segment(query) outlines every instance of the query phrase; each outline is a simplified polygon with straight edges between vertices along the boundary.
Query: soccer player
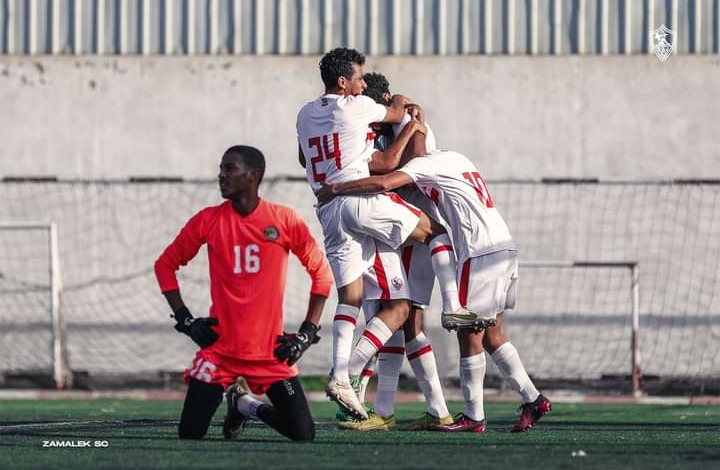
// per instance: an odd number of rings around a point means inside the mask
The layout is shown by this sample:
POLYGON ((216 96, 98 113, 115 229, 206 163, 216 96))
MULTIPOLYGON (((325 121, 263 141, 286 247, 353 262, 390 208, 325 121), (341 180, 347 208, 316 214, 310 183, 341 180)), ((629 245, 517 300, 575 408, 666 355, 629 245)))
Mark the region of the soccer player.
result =
MULTIPOLYGON (((438 373, 432 346, 422 328, 423 311, 429 304, 434 282, 430 254, 426 245, 408 239, 401 248, 401 257, 409 286, 411 303, 409 316, 402 329, 395 332, 377 353, 377 361, 371 361, 361 372, 360 400, 364 401, 364 393, 376 363, 378 375, 377 390, 374 411, 367 420, 346 420, 340 423, 339 428, 364 431, 395 429, 394 407, 401 366, 406 355, 425 399, 427 411, 418 419, 400 426, 401 430, 427 430, 430 425, 450 424, 453 420, 448 411, 438 373)), ((400 125, 374 124, 376 134, 375 148, 384 152, 383 158, 390 162, 400 162, 402 158, 400 154, 406 145, 396 146, 398 137, 403 133, 417 131, 414 126, 419 123, 407 114, 400 125)), ((387 78, 380 73, 366 73, 365 79, 367 86, 364 93, 380 104, 388 104, 392 96, 387 78)), ((413 184, 395 190, 401 197, 437 220, 441 220, 437 211, 425 197, 415 189, 413 184)), ((382 297, 382 291, 368 275, 365 279, 365 300, 363 307, 366 318, 371 318, 378 309, 377 303, 382 297)), ((426 123, 425 128, 426 146, 434 148, 434 134, 426 123)), ((386 173, 395 169, 396 165, 385 170, 376 173, 386 173)))
POLYGON ((315 434, 314 423, 299 380, 296 363, 307 348, 318 340, 319 320, 332 284, 331 272, 322 252, 311 235, 307 226, 293 209, 261 199, 257 192, 265 171, 265 158, 259 150, 249 146, 232 146, 222 155, 218 180, 221 196, 227 200, 219 205, 205 208, 192 217, 155 262, 155 272, 159 285, 173 312, 176 330, 189 336, 200 348, 185 375, 188 388, 179 425, 179 436, 183 439, 201 439, 206 433, 227 387, 228 410, 222 432, 227 439, 240 435, 248 418, 258 418, 291 440, 312 441, 315 434), (203 244, 207 245, 212 306, 208 317, 194 317, 182 300, 175 271, 193 259, 203 244), (309 303, 305 319, 296 334, 283 334, 283 302, 289 250, 296 255, 312 279, 309 303), (255 394, 266 394, 272 405, 262 403, 248 395, 248 389, 255 394))
MULTIPOLYGON (((409 237, 433 247, 450 245, 450 241, 444 228, 416 208, 389 193, 368 196, 340 197, 315 208, 323 230, 325 248, 338 291, 338 301, 333 324, 333 359, 332 372, 326 387, 328 396, 350 412, 367 419, 367 413, 351 386, 348 369, 354 330, 363 295, 363 273, 371 267, 379 242, 395 250, 409 237)), ((373 134, 368 125, 373 122, 401 123, 408 99, 399 95, 392 98, 390 106, 386 107, 361 94, 365 86, 363 75, 364 56, 353 49, 339 48, 326 53, 320 63, 321 77, 325 86, 325 94, 307 104, 299 111, 296 125, 300 150, 299 159, 306 169, 306 177, 313 191, 319 191, 324 184, 355 180, 369 175, 373 160, 373 134)), ((382 308, 366 327, 365 333, 384 343, 402 324, 409 314, 408 296, 394 292, 384 303, 382 308)), ((443 310, 462 315, 454 273, 454 260, 442 251, 433 258, 433 269, 438 278, 443 299, 443 310)), ((382 267, 388 279, 396 279, 391 288, 400 290, 407 284, 402 269, 393 273, 382 267)))
MULTIPOLYGON (((456 152, 436 151, 426 154, 423 134, 413 136, 413 148, 416 155, 420 155, 392 173, 332 185, 323 189, 319 195, 321 201, 334 194, 363 194, 389 190, 413 183, 434 203, 451 228, 453 245, 458 261, 458 282, 462 307, 484 319, 484 329, 442 314, 442 325, 448 329, 456 329, 460 348, 460 380, 465 400, 465 409, 450 425, 432 425, 430 429, 448 432, 484 432, 486 427, 483 403, 483 384, 486 366, 484 352, 488 351, 504 376, 522 396, 524 401, 520 418, 511 431, 516 432, 526 431, 551 410, 551 402, 537 390, 527 374, 516 350, 502 332, 505 310, 514 308, 517 288, 517 252, 508 228, 498 210, 480 173, 468 158, 456 152)), ((361 339, 351 356, 351 365, 367 361, 377 350, 378 344, 361 339)))

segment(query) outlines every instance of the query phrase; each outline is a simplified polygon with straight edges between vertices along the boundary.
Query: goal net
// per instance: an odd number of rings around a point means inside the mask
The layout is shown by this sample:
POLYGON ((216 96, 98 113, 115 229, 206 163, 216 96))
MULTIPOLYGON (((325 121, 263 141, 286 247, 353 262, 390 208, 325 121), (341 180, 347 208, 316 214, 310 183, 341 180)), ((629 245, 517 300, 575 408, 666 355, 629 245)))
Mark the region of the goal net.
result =
MULTIPOLYGON (((639 286, 637 343, 641 368, 649 390, 658 379, 684 382, 686 390, 701 393, 720 386, 720 356, 715 345, 720 337, 720 185, 707 183, 550 181, 491 181, 490 189, 520 249, 520 284, 517 310, 508 313, 506 332, 519 351, 530 375, 539 380, 585 381, 610 376, 632 378, 633 285, 639 286), (639 283, 634 281, 630 263, 638 263, 639 283), (602 265, 575 264, 575 261, 601 261, 602 265)), ((154 280, 153 262, 190 216, 203 207, 221 202, 215 181, 148 182, 80 181, 44 182, 0 181, 0 220, 17 222, 28 219, 56 221, 63 274, 63 311, 68 365, 75 374, 153 374, 180 371, 188 365, 194 351, 193 343, 172 330, 169 310, 154 280)), ((34 358, 52 339, 48 294, 47 243, 40 234, 0 229, 0 316, 13 332, 0 335, 0 376, 19 369, 49 367, 51 355, 34 358), (22 341, 27 354, 11 351, 20 332, 37 331, 22 341)), ((267 179, 260 190, 264 198, 298 209, 318 240, 323 239, 313 210, 313 199, 304 181, 267 179)), ((209 297, 206 253, 202 249, 194 261, 178 273, 184 298, 197 316, 208 314, 209 297)), ((454 337, 439 327, 439 303, 435 298, 427 313, 427 326, 443 377, 457 377, 457 348, 454 337)), ((309 278, 291 255, 285 301, 286 327, 293 330, 301 323, 307 305, 309 278)), ((326 306, 320 343, 309 350, 302 362, 303 374, 325 375, 330 367, 331 319, 336 300, 334 293, 326 306)))
POLYGON ((0 222, 0 253, 4 254, 0 260, 0 298, 4 307, 0 309, 0 354, 5 372, 49 380, 59 389, 71 384, 64 344, 64 330, 61 307, 61 293, 62 285, 58 246, 57 227, 54 223, 27 222, 0 222))

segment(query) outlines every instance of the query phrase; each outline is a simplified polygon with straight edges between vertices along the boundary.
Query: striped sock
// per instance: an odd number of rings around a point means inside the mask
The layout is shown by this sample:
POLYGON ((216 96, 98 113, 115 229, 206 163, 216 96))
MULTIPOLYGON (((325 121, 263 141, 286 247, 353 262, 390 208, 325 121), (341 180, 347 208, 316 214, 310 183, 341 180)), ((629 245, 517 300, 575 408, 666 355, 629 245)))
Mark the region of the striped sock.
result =
POLYGON ((350 375, 359 375, 366 365, 371 359, 392 335, 390 328, 378 317, 373 317, 366 325, 366 327, 352 352, 349 362, 349 371, 350 375))
POLYGON ((375 410, 377 414, 383 417, 387 417, 393 415, 396 395, 399 380, 400 372, 404 359, 405 350, 404 345, 404 334, 402 330, 397 330, 379 351, 378 356, 378 380, 377 395, 375 403, 375 410))
POLYGON ((444 417, 450 414, 445 401, 439 377, 435 357, 429 340, 421 331, 414 339, 406 343, 406 349, 408 360, 413 371, 419 386, 424 396, 428 412, 435 417, 444 417))
POLYGON ((355 326, 359 315, 360 309, 351 305, 341 304, 337 305, 333 322, 333 354, 332 358, 333 376, 339 381, 349 383, 348 363, 351 355, 355 326))
POLYGON ((367 388, 370 380, 373 376, 378 357, 376 354, 368 363, 362 371, 360 377, 360 382, 359 386, 358 397, 361 403, 365 403, 365 397, 367 388))
POLYGON ((443 312, 454 312, 461 308, 458 294, 457 279, 457 266, 450 237, 445 233, 437 236, 431 240, 428 246, 431 254, 431 261, 433 270, 438 281, 442 299, 443 312))

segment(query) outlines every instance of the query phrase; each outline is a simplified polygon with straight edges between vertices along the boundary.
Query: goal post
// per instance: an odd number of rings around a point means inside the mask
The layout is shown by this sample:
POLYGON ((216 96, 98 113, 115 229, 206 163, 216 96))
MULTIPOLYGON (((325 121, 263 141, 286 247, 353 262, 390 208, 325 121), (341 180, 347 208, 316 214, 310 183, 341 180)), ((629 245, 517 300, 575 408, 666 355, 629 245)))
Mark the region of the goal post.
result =
MULTIPOLYGON (((29 221, 12 222, 0 221, 0 238, 4 253, 2 255, 3 262, 0 266, 0 296, 5 295, 16 298, 21 297, 27 300, 33 296, 46 297, 45 301, 35 302, 30 301, 23 305, 6 304, 8 308, 16 307, 21 316, 28 306, 37 305, 50 321, 50 340, 46 353, 39 351, 33 356, 40 359, 25 361, 13 361, 3 366, 4 372, 31 372, 46 371, 52 376, 52 381, 58 390, 72 385, 72 376, 68 364, 65 341, 65 332, 61 306, 62 298, 62 284, 57 225, 51 222, 29 221), (46 251, 35 258, 27 255, 30 253, 18 248, 18 240, 44 243, 46 251), (42 233, 39 239, 31 234, 42 233)), ((6 349, 15 347, 23 342, 23 337, 15 337, 13 343, 6 342, 6 349)), ((28 330, 31 334, 33 329, 42 329, 44 324, 31 322, 28 330)), ((34 248, 42 253, 42 248, 34 248)))
POLYGON ((520 268, 553 268, 557 269, 568 268, 600 268, 627 269, 629 273, 629 282, 626 287, 626 291, 629 292, 627 309, 631 318, 631 327, 629 348, 630 354, 630 361, 628 365, 631 381, 632 396, 639 397, 642 393, 642 387, 643 383, 639 340, 640 326, 640 297, 639 272, 638 261, 603 261, 593 260, 583 261, 561 260, 529 260, 520 262, 520 268))

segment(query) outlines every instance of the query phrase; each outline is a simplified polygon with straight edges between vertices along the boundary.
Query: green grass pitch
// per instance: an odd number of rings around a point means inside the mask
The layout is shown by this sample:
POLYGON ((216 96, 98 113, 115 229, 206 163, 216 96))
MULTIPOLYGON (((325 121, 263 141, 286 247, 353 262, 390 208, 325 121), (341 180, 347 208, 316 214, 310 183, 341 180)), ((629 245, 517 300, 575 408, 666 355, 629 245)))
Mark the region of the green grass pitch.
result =
MULTIPOLYGON (((261 424, 252 424, 237 441, 223 441, 220 428, 225 404, 220 407, 208 436, 202 441, 179 441, 176 436, 176 426, 181 407, 180 401, 93 400, 0 400, 0 469, 211 469, 368 469, 385 470, 408 469, 596 469, 701 469, 720 468, 720 406, 593 404, 555 404, 553 411, 528 433, 512 435, 509 431, 516 418, 515 405, 503 403, 487 403, 488 432, 484 434, 446 434, 434 432, 386 432, 364 433, 337 430, 333 424, 334 406, 330 403, 311 403, 318 426, 316 441, 311 444, 292 443, 261 424), (91 448, 44 448, 43 441, 76 441, 91 440, 91 448), (96 441, 106 442, 108 447, 94 447, 96 441)), ((422 403, 398 404, 397 415, 399 421, 412 419, 424 411, 422 403)), ((451 411, 462 410, 461 403, 450 403, 451 411)))

